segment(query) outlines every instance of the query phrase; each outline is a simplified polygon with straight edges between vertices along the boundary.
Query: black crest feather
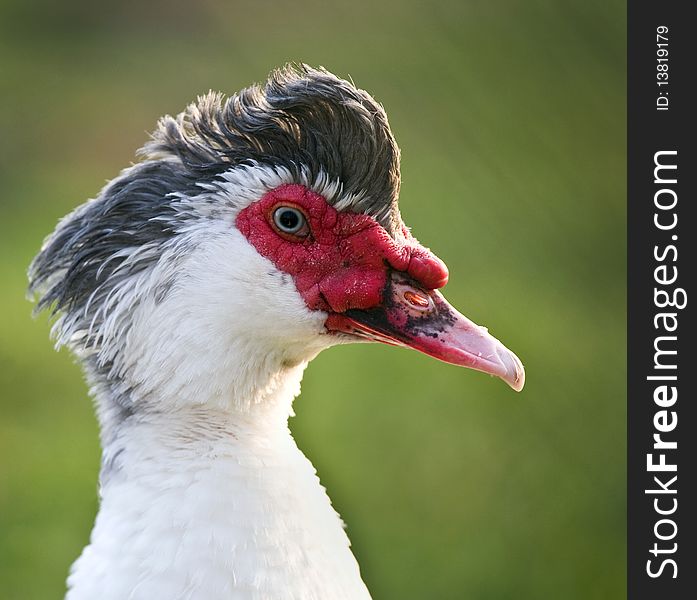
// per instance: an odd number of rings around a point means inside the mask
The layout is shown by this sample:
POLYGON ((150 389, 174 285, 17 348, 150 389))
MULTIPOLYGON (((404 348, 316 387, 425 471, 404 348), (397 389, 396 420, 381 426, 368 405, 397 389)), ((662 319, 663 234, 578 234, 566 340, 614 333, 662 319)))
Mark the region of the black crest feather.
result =
POLYGON ((120 268, 132 250, 160 245, 175 235, 176 211, 172 194, 194 195, 200 192, 199 184, 214 181, 220 174, 236 166, 259 164, 284 168, 300 181, 322 176, 338 184, 340 192, 330 202, 342 201, 342 209, 373 215, 392 234, 401 224, 397 204, 400 183, 399 150, 389 126, 384 109, 367 93, 327 71, 302 65, 289 65, 273 72, 265 84, 246 88, 227 99, 214 92, 201 97, 177 117, 163 116, 151 140, 140 152, 146 160, 126 170, 103 189, 100 195, 63 219, 30 266, 30 292, 41 294, 37 310, 49 307, 68 315, 76 331, 93 325, 100 304, 118 284, 120 277, 129 276, 157 261, 157 252, 140 252, 138 261, 129 262, 127 271, 120 268))
POLYGON ((146 156, 176 156, 194 176, 204 177, 233 165, 257 163, 283 167, 299 176, 299 170, 304 167, 314 179, 322 172, 341 185, 342 195, 357 197, 351 211, 374 215, 392 232, 399 224, 397 204, 400 182, 399 151, 384 110, 369 94, 323 69, 315 69, 305 65, 289 65, 273 72, 265 84, 248 87, 226 100, 221 94, 213 93, 201 97, 176 118, 167 116, 162 119, 152 141, 142 150, 146 156))

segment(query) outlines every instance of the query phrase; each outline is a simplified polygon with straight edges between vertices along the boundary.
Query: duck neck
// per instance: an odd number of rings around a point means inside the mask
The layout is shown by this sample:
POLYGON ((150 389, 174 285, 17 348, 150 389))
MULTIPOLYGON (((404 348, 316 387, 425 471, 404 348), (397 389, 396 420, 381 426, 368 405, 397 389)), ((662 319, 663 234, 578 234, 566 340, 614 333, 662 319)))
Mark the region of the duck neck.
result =
MULTIPOLYGON (((69 582, 68 599, 167 598, 201 597, 214 600, 220 598, 369 598, 341 522, 312 466, 297 447, 286 424, 305 364, 303 364, 287 369, 284 378, 264 381, 264 389, 250 402, 231 402, 222 408, 219 402, 203 403, 170 402, 166 411, 146 407, 129 413, 117 423, 112 414, 109 432, 104 436, 101 504, 89 544, 73 567, 69 582)), ((103 424, 109 411, 101 410, 103 424)))

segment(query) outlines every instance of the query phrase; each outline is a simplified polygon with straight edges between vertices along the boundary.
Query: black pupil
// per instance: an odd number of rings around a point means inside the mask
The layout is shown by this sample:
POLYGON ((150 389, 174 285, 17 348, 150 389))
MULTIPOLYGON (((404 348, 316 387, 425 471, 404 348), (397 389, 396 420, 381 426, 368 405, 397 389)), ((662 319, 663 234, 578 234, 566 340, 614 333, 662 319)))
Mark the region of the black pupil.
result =
POLYGON ((300 218, 297 212, 290 210, 283 210, 279 216, 279 222, 282 228, 289 230, 295 230, 298 226, 300 222, 300 218))

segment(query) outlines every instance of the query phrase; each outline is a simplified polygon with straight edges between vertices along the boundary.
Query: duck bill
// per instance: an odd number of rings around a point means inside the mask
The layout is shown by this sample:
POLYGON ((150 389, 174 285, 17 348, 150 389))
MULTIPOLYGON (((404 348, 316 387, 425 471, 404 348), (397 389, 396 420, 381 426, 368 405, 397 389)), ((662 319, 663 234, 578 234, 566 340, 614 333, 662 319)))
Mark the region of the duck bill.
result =
POLYGON ((329 316, 326 323, 326 329, 360 338, 413 349, 448 363, 480 371, 500 378, 516 391, 520 391, 524 386, 525 374, 521 361, 497 339, 488 333, 486 328, 478 326, 451 306, 437 290, 423 290, 411 280, 394 272, 385 288, 383 305, 367 310, 352 309, 340 314, 336 313, 329 316))

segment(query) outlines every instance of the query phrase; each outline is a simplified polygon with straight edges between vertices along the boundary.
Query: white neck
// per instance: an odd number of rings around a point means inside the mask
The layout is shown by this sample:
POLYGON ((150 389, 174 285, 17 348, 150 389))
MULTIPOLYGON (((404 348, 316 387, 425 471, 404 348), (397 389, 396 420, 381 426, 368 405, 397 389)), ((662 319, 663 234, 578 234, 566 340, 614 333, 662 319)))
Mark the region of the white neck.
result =
POLYGON ((264 383, 271 393, 262 402, 249 404, 245 410, 200 404, 172 406, 165 412, 142 410, 131 415, 116 428, 103 456, 112 469, 102 484, 100 509, 89 544, 74 565, 69 580, 68 600, 83 600, 220 599, 257 600, 283 598, 312 599, 369 599, 341 522, 311 464, 298 449, 286 424, 305 364, 287 369, 277 380, 283 384, 264 383))

